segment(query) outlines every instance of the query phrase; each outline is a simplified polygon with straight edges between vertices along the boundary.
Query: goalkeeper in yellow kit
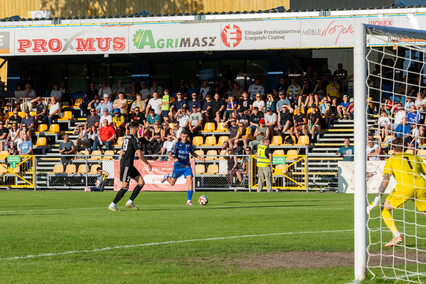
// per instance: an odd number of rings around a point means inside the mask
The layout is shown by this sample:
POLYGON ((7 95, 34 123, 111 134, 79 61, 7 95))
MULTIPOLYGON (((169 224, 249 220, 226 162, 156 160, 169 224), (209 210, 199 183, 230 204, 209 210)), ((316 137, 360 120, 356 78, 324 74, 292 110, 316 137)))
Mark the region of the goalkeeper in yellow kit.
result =
POLYGON ((422 160, 419 157, 412 154, 404 153, 404 141, 402 137, 398 137, 392 143, 395 154, 386 161, 383 173, 383 179, 377 196, 372 204, 368 206, 367 211, 369 213, 371 209, 379 205, 381 197, 389 183, 391 174, 395 178, 397 185, 395 189, 388 195, 382 206, 382 217, 388 228, 392 231, 394 238, 384 246, 391 247, 402 242, 402 237, 397 228, 391 212, 395 208, 399 208, 409 199, 413 200, 418 210, 423 212, 426 217, 426 179, 421 175, 425 175, 426 167, 422 160))

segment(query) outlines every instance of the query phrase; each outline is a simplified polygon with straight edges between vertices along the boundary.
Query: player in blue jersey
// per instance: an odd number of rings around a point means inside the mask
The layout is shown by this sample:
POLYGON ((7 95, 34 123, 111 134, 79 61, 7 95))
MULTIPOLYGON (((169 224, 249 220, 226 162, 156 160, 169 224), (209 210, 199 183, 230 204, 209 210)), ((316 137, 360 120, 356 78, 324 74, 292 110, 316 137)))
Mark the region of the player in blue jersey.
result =
POLYGON ((180 139, 169 154, 169 159, 176 158, 172 175, 170 177, 168 174, 163 177, 162 182, 168 181, 172 187, 176 182, 179 177, 183 175, 186 178, 188 186, 187 195, 187 205, 193 205, 191 201, 193 193, 193 175, 190 163, 190 154, 196 158, 199 158, 204 164, 205 159, 194 153, 194 147, 188 139, 188 132, 184 130, 180 135, 180 139))

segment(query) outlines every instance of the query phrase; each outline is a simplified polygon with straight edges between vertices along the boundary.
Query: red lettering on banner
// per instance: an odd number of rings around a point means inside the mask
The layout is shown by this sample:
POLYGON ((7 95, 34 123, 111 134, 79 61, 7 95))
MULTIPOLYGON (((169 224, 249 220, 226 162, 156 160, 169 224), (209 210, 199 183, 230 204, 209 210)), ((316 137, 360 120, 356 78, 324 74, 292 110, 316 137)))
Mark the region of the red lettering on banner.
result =
POLYGON ((76 38, 77 44, 76 51, 80 51, 78 52, 85 51, 95 51, 94 45, 95 41, 95 39, 93 38, 87 38, 86 40, 81 38, 76 38))
POLYGON ((17 50, 21 53, 25 53, 26 51, 26 49, 30 48, 32 44, 30 40, 24 39, 22 40, 18 40, 18 44, 19 46, 17 50))
POLYGON ((376 20, 370 20, 369 22, 368 20, 368 24, 374 25, 385 26, 393 26, 392 21, 394 20, 382 20, 384 21, 376 20))
POLYGON ((109 50, 110 48, 111 43, 112 39, 110 38, 96 38, 97 43, 98 47, 101 51, 105 51, 104 52, 109 50), (105 44, 102 43, 105 42, 105 44))
POLYGON ((114 38, 113 39, 113 49, 116 51, 121 51, 125 49, 125 37, 116 37, 114 38))
POLYGON ((329 37, 334 36, 336 37, 335 42, 336 45, 341 36, 341 35, 350 34, 354 34, 354 28, 352 24, 350 24, 349 26, 339 25, 334 23, 337 21, 332 21, 323 31, 321 35, 323 37, 329 37))
POLYGON ((62 47, 62 42, 58 39, 50 39, 48 45, 49 49, 53 52, 57 52, 61 51, 62 47))
POLYGON ((33 52, 39 52, 44 51, 42 52, 46 52, 48 51, 47 47, 46 49, 47 41, 43 39, 33 39, 33 52))

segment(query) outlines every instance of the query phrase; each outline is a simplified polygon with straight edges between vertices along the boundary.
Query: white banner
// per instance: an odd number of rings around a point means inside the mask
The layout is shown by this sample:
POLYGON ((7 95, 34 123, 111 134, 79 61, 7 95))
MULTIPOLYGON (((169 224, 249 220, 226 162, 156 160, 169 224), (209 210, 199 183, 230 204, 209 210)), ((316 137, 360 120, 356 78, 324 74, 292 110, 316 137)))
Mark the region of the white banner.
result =
MULTIPOLYGON (((348 193, 354 193, 354 162, 340 161, 338 163, 338 178, 339 192, 348 193)), ((376 194, 377 193, 382 180, 383 170, 386 161, 367 161, 367 193, 376 194)), ((385 192, 386 193, 390 193, 396 186, 396 182, 392 176, 390 182, 385 192)))
POLYGON ((354 47, 354 30, 357 23, 364 23, 395 27, 426 30, 426 15, 413 14, 409 15, 350 17, 329 17, 298 19, 267 19, 254 21, 197 23, 174 23, 136 24, 125 26, 102 26, 98 25, 74 26, 44 26, 13 29, 3 28, 0 34, 0 54, 25 55, 113 54, 172 52, 181 51, 212 51, 317 48, 354 47))

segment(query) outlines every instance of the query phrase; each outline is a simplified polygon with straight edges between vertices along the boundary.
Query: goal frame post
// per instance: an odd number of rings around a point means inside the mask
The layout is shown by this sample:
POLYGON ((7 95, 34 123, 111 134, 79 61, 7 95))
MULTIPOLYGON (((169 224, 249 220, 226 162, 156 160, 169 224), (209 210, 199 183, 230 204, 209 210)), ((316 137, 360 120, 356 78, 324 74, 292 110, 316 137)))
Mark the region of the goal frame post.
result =
POLYGON ((390 39, 395 38, 401 42, 383 42, 378 46, 391 46, 397 44, 405 45, 422 40, 426 43, 426 31, 420 30, 402 28, 378 26, 359 23, 355 28, 354 48, 353 52, 354 64, 354 97, 355 101, 354 110, 354 276, 356 281, 361 281, 365 279, 367 274, 367 185, 366 176, 367 156, 366 152, 367 140, 367 93, 368 91, 366 82, 368 74, 366 57, 367 53, 367 32, 372 35, 386 36, 390 39))

